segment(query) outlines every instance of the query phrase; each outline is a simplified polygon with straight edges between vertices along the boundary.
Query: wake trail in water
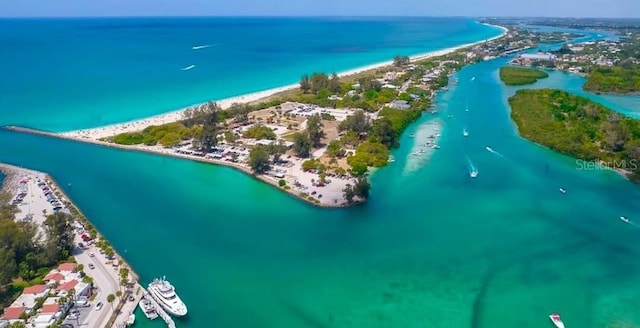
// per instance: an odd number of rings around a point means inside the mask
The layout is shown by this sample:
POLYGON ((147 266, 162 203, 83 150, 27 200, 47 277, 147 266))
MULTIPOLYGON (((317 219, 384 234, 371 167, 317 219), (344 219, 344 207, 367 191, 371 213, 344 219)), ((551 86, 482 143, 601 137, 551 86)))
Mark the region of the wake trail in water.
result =
POLYGON ((194 46, 193 45, 192 50, 196 50, 205 49, 210 47, 217 46, 214 44, 210 44, 206 45, 200 45, 194 46))
POLYGON ((195 65, 191 65, 183 68, 180 69, 184 71, 190 70, 196 67, 195 65))
POLYGON ((465 156, 467 163, 469 174, 471 178, 473 178, 477 177, 479 173, 478 169, 477 169, 469 158, 468 156, 465 156))
POLYGON ((488 146, 487 145, 486 150, 502 158, 505 158, 505 156, 498 152, 492 149, 492 148, 488 146))

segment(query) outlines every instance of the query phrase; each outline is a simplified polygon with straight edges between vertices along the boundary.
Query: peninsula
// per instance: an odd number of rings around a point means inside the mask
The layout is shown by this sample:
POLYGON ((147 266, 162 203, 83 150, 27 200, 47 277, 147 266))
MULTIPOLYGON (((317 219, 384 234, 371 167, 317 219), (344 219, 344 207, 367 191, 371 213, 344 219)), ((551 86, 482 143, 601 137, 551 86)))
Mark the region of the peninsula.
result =
MULTIPOLYGON (((363 202, 367 199, 370 187, 367 177, 370 168, 384 166, 393 161, 390 151, 399 145, 400 136, 410 123, 418 119, 425 110, 434 114, 432 99, 438 90, 447 86, 451 74, 465 65, 499 53, 493 46, 502 37, 510 38, 505 27, 503 33, 495 38, 413 57, 397 56, 391 61, 339 74, 315 73, 303 76, 298 84, 216 102, 210 102, 171 113, 137 121, 96 128, 57 134, 14 127, 7 127, 15 131, 32 132, 123 149, 148 152, 232 167, 255 177, 312 204, 327 207, 342 207, 363 202)), ((439 149, 434 138, 429 147, 439 149)))
POLYGON ((640 121, 623 116, 589 100, 560 90, 544 89, 540 90, 520 90, 508 100, 511 107, 511 116, 518 127, 520 134, 527 139, 556 151, 576 158, 582 161, 581 169, 606 168, 615 170, 625 175, 634 182, 640 182, 640 121))

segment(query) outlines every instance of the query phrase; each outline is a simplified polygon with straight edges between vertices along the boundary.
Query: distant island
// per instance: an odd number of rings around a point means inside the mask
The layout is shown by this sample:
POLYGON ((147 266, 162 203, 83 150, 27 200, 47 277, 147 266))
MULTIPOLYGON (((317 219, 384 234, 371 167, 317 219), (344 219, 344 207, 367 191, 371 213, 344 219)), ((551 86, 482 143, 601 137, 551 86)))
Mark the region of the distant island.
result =
POLYGON ((566 42, 559 49, 547 52, 521 54, 512 60, 510 64, 526 66, 553 68, 586 77, 587 81, 583 86, 584 90, 596 93, 629 94, 635 94, 640 93, 640 19, 599 19, 581 18, 561 19, 539 18, 493 18, 482 20, 489 23, 508 26, 513 33, 528 36, 531 32, 524 25, 548 26, 606 30, 610 33, 615 34, 616 39, 572 43, 571 41, 576 35, 572 33, 548 33, 536 36, 529 49, 545 43, 556 43, 566 42))
POLYGON ((538 70, 529 68, 508 66, 500 67, 499 77, 507 85, 515 86, 519 85, 523 85, 532 84, 538 81, 539 79, 548 77, 548 73, 538 70))
POLYGON ((583 170, 592 167, 604 167, 613 169, 624 174, 633 181, 640 182, 640 121, 622 115, 584 98, 559 90, 544 89, 540 90, 520 90, 508 100, 511 107, 511 117, 517 125, 521 135, 525 138, 559 152, 579 159, 584 161, 583 170))

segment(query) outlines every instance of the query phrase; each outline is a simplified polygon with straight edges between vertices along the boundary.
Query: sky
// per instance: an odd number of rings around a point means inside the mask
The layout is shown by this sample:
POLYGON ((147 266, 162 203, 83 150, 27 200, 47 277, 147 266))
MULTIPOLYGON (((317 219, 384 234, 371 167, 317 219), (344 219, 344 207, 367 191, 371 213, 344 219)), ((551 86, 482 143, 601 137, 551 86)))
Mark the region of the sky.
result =
POLYGON ((640 18, 640 0, 0 0, 0 17, 86 17, 109 16, 542 16, 565 17, 623 17, 640 18))

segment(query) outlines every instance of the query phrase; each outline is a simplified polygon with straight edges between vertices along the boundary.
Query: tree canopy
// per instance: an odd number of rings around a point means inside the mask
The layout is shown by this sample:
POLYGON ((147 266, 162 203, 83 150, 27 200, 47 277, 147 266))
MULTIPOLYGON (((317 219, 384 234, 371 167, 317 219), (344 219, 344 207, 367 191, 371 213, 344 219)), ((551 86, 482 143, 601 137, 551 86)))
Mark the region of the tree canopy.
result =
POLYGON ((532 84, 538 81, 539 79, 548 77, 548 73, 538 70, 529 68, 521 67, 505 66, 500 68, 499 76, 502 81, 507 85, 521 85, 532 84))
POLYGON ((518 127, 521 135, 526 138, 560 152, 587 161, 599 162, 606 167, 626 170, 633 181, 640 181, 640 121, 622 115, 584 98, 558 90, 544 89, 542 90, 520 90, 508 100, 512 108, 511 115, 518 127))

